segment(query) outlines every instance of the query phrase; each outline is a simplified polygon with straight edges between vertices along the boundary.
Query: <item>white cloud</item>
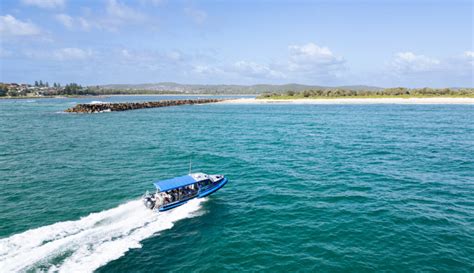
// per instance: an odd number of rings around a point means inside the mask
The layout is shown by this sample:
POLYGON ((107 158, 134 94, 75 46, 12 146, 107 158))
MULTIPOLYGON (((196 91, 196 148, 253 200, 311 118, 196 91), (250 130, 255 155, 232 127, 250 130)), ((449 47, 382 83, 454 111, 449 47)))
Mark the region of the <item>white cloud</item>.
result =
POLYGON ((291 54, 291 58, 296 61, 302 61, 323 62, 328 62, 332 61, 335 57, 329 48, 325 47, 321 47, 313 43, 309 43, 305 45, 291 45, 287 48, 289 48, 291 54))
POLYGON ((159 61, 160 57, 159 53, 142 50, 136 50, 123 49, 119 50, 119 56, 121 60, 127 63, 137 63, 137 65, 145 65, 155 64, 159 61))
POLYGON ((387 65, 386 70, 381 78, 385 77, 390 86, 419 86, 417 87, 428 86, 448 87, 457 86, 472 86, 474 77, 474 51, 466 51, 461 54, 446 57, 439 59, 407 51, 397 53, 391 61, 387 65))
POLYGON ((120 49, 121 56, 127 59, 134 59, 134 56, 129 52, 130 51, 126 49, 122 49, 121 51, 120 49))
POLYGON ((33 23, 21 21, 12 16, 8 14, 4 16, 0 16, 0 33, 9 36, 32 36, 40 34, 41 30, 35 25, 33 23))
POLYGON ((145 22, 148 18, 147 16, 117 0, 107 0, 105 3, 105 10, 101 13, 92 14, 90 11, 85 17, 73 17, 67 14, 62 13, 55 16, 56 20, 69 29, 79 29, 87 31, 93 28, 103 30, 111 31, 115 32, 119 30, 121 26, 145 22))
POLYGON ((396 54, 396 57, 392 63, 392 68, 397 72, 402 73, 423 72, 427 72, 435 70, 440 67, 440 61, 436 59, 427 57, 423 55, 417 55, 411 52, 401 52, 396 54))
POLYGON ((101 12, 93 13, 90 10, 84 17, 73 17, 67 14, 62 13, 55 16, 56 20, 69 29, 78 29, 86 31, 93 29, 105 30, 115 32, 119 30, 121 26, 145 22, 148 18, 146 15, 141 13, 121 2, 117 0, 107 0, 105 3, 105 10, 101 12))
POLYGON ((86 30, 90 29, 92 25, 84 18, 83 17, 79 17, 77 20, 79 24, 79 25, 82 29, 86 30))
POLYGON ((52 57, 57 60, 61 61, 74 60, 84 60, 88 59, 93 56, 93 54, 92 50, 85 50, 78 48, 61 48, 63 49, 58 49, 53 52, 52 57))
POLYGON ((465 51, 464 54, 464 59, 472 66, 471 69, 471 74, 474 72, 472 71, 474 66, 474 51, 465 51))
POLYGON ((61 13, 63 14, 59 14, 55 15, 55 19, 59 22, 65 27, 69 29, 77 29, 88 30, 92 27, 94 23, 89 21, 83 17, 73 17, 67 14, 61 13))
POLYGON ((182 61, 184 62, 180 53, 174 52, 165 53, 156 51, 145 50, 125 49, 119 49, 116 56, 120 59, 116 59, 122 64, 127 65, 132 65, 137 67, 156 70, 160 68, 168 67, 168 69, 174 68, 178 65, 180 65, 182 61))
POLYGON ((27 5, 34 6, 41 8, 46 8, 50 9, 55 8, 64 7, 65 3, 65 1, 63 0, 22 0, 23 3, 27 5))
POLYGON ((211 66, 207 65, 194 65, 192 71, 193 72, 199 74, 213 75, 224 72, 222 70, 216 67, 211 66))
POLYGON ((237 72, 242 75, 255 78, 284 78, 285 76, 284 74, 280 72, 270 68, 269 66, 248 61, 239 61, 233 64, 236 71, 237 72))
POLYGON ((107 13, 108 14, 112 17, 117 19, 128 20, 142 20, 144 16, 144 15, 122 3, 121 3, 116 0, 108 0, 107 3, 106 9, 107 13))
POLYGON ((344 58, 337 56, 327 47, 321 47, 313 43, 309 43, 304 45, 290 45, 288 48, 290 55, 289 64, 288 69, 291 71, 308 73, 315 74, 329 74, 342 69, 345 62, 344 58))
POLYGON ((74 19, 70 16, 66 14, 57 14, 55 17, 56 20, 62 24, 67 28, 72 28, 73 26, 74 19))
POLYGON ((42 60, 69 61, 82 61, 87 60, 94 56, 94 52, 90 49, 83 49, 71 47, 63 48, 48 50, 29 50, 23 51, 24 55, 29 58, 42 60))
POLYGON ((442 62, 442 70, 444 74, 456 75, 462 77, 467 77, 470 81, 472 86, 474 79, 474 51, 466 51, 461 55, 452 57, 447 59, 442 62))
POLYGON ((129 25, 138 23, 142 23, 148 20, 148 16, 130 7, 123 3, 116 0, 107 0, 105 8, 105 13, 101 14, 97 14, 93 16, 87 16, 87 18, 81 17, 77 20, 79 24, 82 29, 87 30, 91 28, 95 28, 110 31, 115 32, 119 31, 120 27, 125 25, 129 25))
POLYGON ((165 0, 139 0, 142 5, 145 6, 150 4, 154 6, 159 6, 165 3, 167 1, 165 0))
POLYGON ((170 51, 172 52, 167 52, 165 56, 170 60, 175 62, 183 60, 183 54, 177 51, 170 51))
POLYGON ((207 13, 204 11, 199 9, 193 8, 185 8, 185 13, 193 19, 193 21, 199 24, 202 24, 207 18, 207 13))
POLYGON ((144 2, 149 2, 154 5, 160 5, 165 1, 163 0, 149 0, 144 2))
MULTIPOLYGON (((287 80, 303 82, 312 82, 316 81, 323 82, 327 82, 341 76, 341 72, 345 69, 344 65, 345 61, 342 57, 337 56, 331 52, 329 48, 325 47, 321 47, 313 43, 301 45, 292 45, 288 46, 289 54, 288 59, 266 64, 252 61, 242 60, 236 62, 231 65, 223 65, 223 71, 228 75, 233 75, 242 76, 256 80, 272 79, 273 80, 287 80)), ((214 71, 206 66, 201 65, 195 67, 193 71, 197 73, 209 73, 214 71)))
POLYGON ((307 83, 332 84, 341 80, 346 74, 345 59, 341 56, 335 54, 327 47, 321 46, 310 42, 310 43, 298 45, 299 44, 288 45, 288 60, 280 60, 274 67, 292 81, 296 82, 307 83))

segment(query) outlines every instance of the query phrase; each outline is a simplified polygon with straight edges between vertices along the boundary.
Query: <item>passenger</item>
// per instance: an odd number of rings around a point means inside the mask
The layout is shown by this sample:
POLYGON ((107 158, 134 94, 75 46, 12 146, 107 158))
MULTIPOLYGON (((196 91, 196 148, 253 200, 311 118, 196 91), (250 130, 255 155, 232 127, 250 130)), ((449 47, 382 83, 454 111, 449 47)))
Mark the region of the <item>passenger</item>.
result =
POLYGON ((172 202, 176 201, 176 196, 174 190, 171 194, 171 198, 172 202))
POLYGON ((155 194, 156 199, 155 206, 156 207, 160 207, 163 203, 163 199, 162 195, 157 193, 158 194, 155 194))

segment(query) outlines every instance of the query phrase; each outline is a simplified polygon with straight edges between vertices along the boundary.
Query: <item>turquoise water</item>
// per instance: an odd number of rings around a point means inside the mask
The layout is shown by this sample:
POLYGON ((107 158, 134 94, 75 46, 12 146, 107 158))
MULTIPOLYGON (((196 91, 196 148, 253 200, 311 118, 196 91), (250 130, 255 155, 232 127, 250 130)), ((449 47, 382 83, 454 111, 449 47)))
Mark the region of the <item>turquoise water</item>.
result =
POLYGON ((59 112, 77 103, 98 100, 124 101, 159 99, 163 97, 117 97, 110 99, 66 99, 0 100, 0 271, 45 270, 72 272, 151 272, 261 272, 342 272, 474 272, 474 107, 467 105, 232 105, 220 104, 184 106, 87 115, 63 114, 59 112), (208 198, 159 215, 146 211, 137 200, 146 189, 152 190, 152 180, 187 174, 190 155, 193 159, 193 171, 224 174, 231 180, 224 188, 208 198))

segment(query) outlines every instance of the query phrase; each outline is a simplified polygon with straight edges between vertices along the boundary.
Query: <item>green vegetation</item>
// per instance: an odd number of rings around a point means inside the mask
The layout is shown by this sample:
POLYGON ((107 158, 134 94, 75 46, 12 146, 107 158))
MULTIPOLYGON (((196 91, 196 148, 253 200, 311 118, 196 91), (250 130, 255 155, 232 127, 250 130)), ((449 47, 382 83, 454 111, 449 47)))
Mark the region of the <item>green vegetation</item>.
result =
POLYGON ((298 92, 292 91, 288 91, 284 93, 264 93, 257 98, 261 99, 296 99, 323 98, 327 99, 332 98, 399 98, 422 97, 474 97, 474 88, 447 88, 441 89, 425 88, 411 89, 400 87, 396 88, 387 88, 374 91, 372 90, 361 90, 339 89, 321 89, 307 90, 298 92))
POLYGON ((348 86, 332 87, 314 86, 293 84, 281 85, 254 85, 250 86, 236 85, 187 85, 172 83, 167 83, 132 85, 112 85, 92 86, 84 87, 76 83, 70 83, 63 86, 55 82, 51 85, 47 82, 40 80, 33 83, 35 84, 0 83, 0 97, 13 97, 17 98, 28 97, 78 96, 128 95, 153 95, 176 94, 186 95, 187 94, 214 94, 218 95, 231 94, 260 94, 258 98, 281 99, 328 98, 399 98, 422 97, 474 97, 474 88, 447 88, 443 89, 427 88, 410 89, 401 87, 395 88, 381 88, 369 86, 348 86))
POLYGON ((0 83, 0 97, 2 96, 6 96, 8 92, 8 86, 4 84, 0 83))
MULTIPOLYGON (((64 94, 69 95, 142 95, 177 94, 182 94, 182 92, 172 91, 165 91, 167 90, 161 91, 154 90, 132 89, 121 89, 105 88, 97 86, 83 88, 79 86, 80 88, 78 89, 74 87, 71 92, 64 94)), ((66 86, 65 90, 68 88, 66 86)))
POLYGON ((136 84, 116 84, 102 85, 99 87, 104 89, 125 90, 129 91, 139 90, 151 92, 154 94, 161 92, 165 92, 169 94, 169 91, 179 92, 181 94, 214 94, 218 95, 229 94, 261 94, 265 92, 272 93, 282 93, 288 91, 293 91, 298 92, 306 90, 325 89, 339 89, 362 90, 381 90, 382 88, 373 86, 359 85, 346 86, 328 87, 316 85, 309 85, 295 84, 293 83, 280 85, 266 84, 245 85, 225 84, 182 84, 171 82, 157 82, 159 83, 136 84))
POLYGON ((76 83, 70 83, 63 86, 59 83, 54 82, 52 86, 47 82, 40 80, 34 82, 34 84, 4 83, 0 83, 0 97, 13 97, 18 98, 41 97, 68 96, 88 96, 90 95, 94 96, 105 95, 140 95, 144 94, 148 95, 159 94, 184 94, 178 91, 156 90, 132 89, 109 88, 105 88, 101 86, 94 86, 84 87, 76 83))

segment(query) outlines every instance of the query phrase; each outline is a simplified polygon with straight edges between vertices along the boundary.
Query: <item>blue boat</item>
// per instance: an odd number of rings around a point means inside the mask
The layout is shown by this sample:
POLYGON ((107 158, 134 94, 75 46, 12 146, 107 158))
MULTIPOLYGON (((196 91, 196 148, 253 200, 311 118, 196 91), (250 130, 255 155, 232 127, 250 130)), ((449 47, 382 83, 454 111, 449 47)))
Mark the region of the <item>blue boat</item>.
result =
POLYGON ((209 175, 202 173, 192 173, 192 174, 165 180, 155 181, 154 184, 156 188, 156 192, 152 194, 147 192, 143 197, 143 202, 148 209, 159 211, 165 211, 179 206, 184 204, 190 200, 196 198, 203 198, 215 192, 224 186, 229 181, 224 175, 209 175))

